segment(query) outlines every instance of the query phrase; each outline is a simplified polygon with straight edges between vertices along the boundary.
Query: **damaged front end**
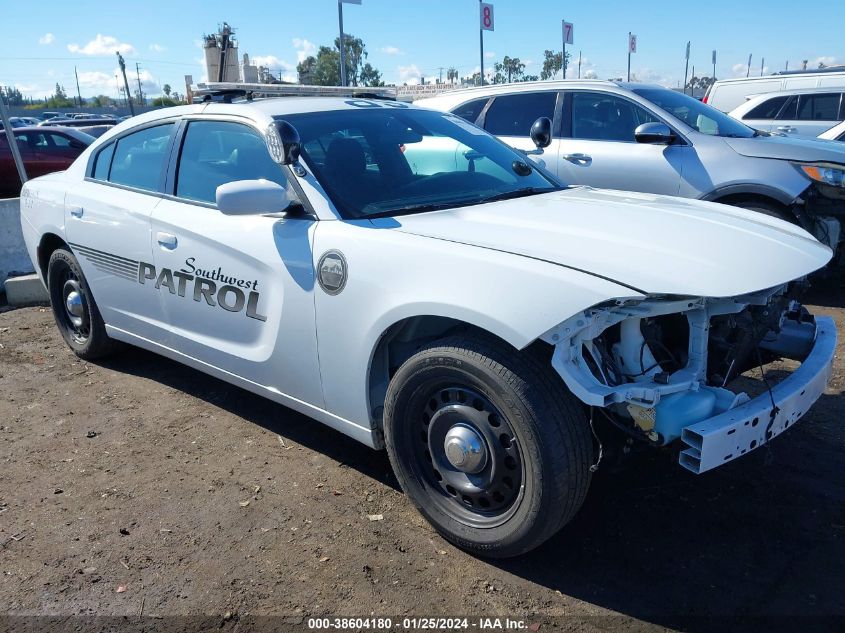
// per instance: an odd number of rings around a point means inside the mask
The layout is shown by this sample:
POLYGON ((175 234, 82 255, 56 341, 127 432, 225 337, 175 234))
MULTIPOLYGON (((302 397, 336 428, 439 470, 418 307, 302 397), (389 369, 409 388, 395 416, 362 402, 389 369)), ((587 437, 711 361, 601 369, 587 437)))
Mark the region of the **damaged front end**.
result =
POLYGON ((792 297, 785 286, 727 299, 662 297, 618 300, 600 305, 574 316, 546 333, 542 339, 554 346, 553 365, 575 396, 588 405, 602 408, 615 425, 655 446, 663 446, 680 440, 687 445, 680 455, 681 465, 697 474, 719 466, 765 443, 799 419, 823 392, 830 376, 836 341, 836 330, 829 317, 814 318, 792 297), (778 358, 794 359, 803 363, 792 375, 757 398, 729 389, 730 383, 743 372, 778 358))

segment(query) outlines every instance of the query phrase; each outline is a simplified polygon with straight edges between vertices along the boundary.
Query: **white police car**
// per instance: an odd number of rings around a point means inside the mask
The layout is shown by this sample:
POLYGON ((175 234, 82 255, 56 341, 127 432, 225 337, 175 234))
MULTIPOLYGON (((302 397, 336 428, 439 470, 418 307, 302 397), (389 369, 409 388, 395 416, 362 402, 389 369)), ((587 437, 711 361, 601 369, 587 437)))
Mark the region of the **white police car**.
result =
MULTIPOLYGON (((30 255, 49 290, 57 325, 75 354, 90 360, 114 351, 124 343, 146 348, 291 407, 375 448, 386 446, 397 477, 412 501, 446 539, 484 555, 509 556, 537 546, 570 520, 584 499, 601 445, 620 437, 645 445, 681 447, 680 463, 696 473, 709 470, 758 447, 793 424, 822 393, 830 373, 836 334, 830 319, 814 319, 792 299, 790 283, 825 265, 832 252, 795 225, 736 208, 652 195, 566 187, 493 136, 455 116, 417 108, 374 94, 366 98, 340 90, 334 96, 215 102, 164 109, 132 118, 102 136, 66 171, 29 181, 22 192, 22 225, 30 255), (803 361, 793 375, 754 400, 730 389, 734 376, 778 355, 803 361)), ((548 127, 542 121, 533 132, 539 147, 549 143, 548 127)))

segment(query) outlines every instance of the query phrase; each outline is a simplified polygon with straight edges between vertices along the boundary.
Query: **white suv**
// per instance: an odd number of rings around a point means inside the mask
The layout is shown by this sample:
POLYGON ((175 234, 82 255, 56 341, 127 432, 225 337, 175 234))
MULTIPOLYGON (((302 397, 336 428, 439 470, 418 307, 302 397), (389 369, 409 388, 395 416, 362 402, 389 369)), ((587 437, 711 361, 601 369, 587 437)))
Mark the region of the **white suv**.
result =
POLYGON ((391 101, 340 92, 335 97, 293 97, 168 108, 136 116, 103 135, 66 171, 30 180, 21 192, 22 226, 28 251, 49 292, 57 327, 75 354, 90 361, 130 344, 154 351, 310 416, 374 448, 386 447, 399 482, 417 508, 448 540, 482 555, 509 556, 528 551, 552 535, 578 511, 605 446, 635 442, 655 450, 678 447, 682 466, 696 473, 716 468, 763 445, 797 422, 826 388, 837 337, 832 320, 812 317, 793 299, 794 281, 827 264, 832 252, 797 226, 732 207, 658 196, 567 188, 506 145, 460 118, 391 101), (802 361, 794 374, 753 400, 732 382, 739 373, 777 356, 802 361))

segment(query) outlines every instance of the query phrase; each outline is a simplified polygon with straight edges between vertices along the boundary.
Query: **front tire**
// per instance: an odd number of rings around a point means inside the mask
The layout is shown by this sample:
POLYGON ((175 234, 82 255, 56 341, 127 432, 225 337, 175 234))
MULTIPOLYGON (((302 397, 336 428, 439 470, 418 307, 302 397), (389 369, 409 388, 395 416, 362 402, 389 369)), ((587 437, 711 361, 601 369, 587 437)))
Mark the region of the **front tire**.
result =
POLYGON ((91 360, 107 356, 120 349, 120 343, 108 337, 101 315, 77 260, 72 253, 64 249, 57 249, 51 255, 48 265, 47 279, 51 306, 57 326, 67 344, 76 355, 85 360, 91 360))
POLYGON ((384 414, 385 439, 391 463, 402 488, 423 516, 451 543, 476 554, 493 557, 517 556, 540 545, 572 519, 584 500, 591 478, 592 442, 583 412, 547 360, 532 352, 519 352, 496 339, 453 337, 433 343, 407 360, 392 378, 387 393, 384 414))

